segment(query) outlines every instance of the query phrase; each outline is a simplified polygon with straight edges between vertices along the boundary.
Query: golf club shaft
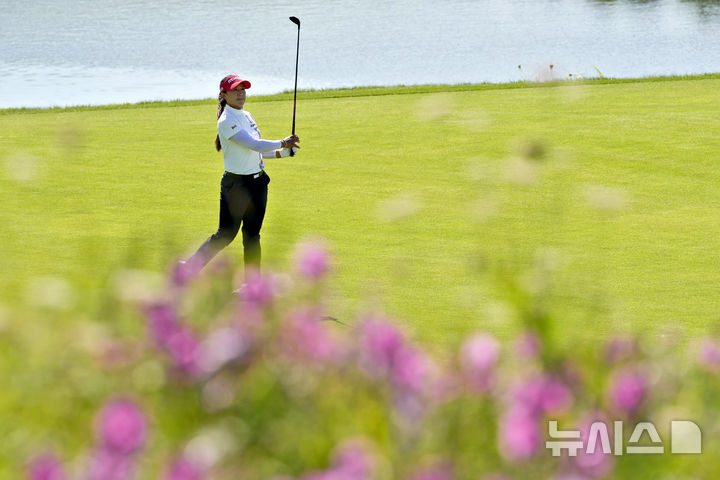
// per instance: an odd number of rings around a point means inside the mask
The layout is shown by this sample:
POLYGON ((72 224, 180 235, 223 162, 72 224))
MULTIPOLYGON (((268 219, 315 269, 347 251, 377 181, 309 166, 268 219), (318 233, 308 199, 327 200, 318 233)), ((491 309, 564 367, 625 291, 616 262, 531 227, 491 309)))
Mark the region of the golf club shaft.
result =
MULTIPOLYGON (((299 52, 300 21, 297 17, 296 17, 292 16, 288 18, 297 25, 298 29, 297 38, 296 60, 295 77, 294 94, 293 107, 292 134, 295 135, 296 113, 297 86, 298 74, 299 52)), ((293 157, 295 153, 291 147, 290 152, 290 156, 293 157)))
POLYGON ((300 27, 298 26, 297 48, 296 53, 296 66, 295 73, 294 96, 293 113, 292 130, 292 134, 295 135, 295 122, 296 110, 297 88, 298 72, 299 50, 299 37, 300 27))

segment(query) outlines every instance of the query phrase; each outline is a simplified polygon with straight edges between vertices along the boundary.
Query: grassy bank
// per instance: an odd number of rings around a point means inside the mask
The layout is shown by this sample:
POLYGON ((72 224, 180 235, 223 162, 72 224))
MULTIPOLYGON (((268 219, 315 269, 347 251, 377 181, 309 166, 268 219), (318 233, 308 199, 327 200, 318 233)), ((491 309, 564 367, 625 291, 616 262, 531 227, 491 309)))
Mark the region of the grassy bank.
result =
MULTIPOLYGON (((615 78, 597 77, 585 79, 576 79, 571 81, 563 80, 552 82, 540 82, 522 81, 503 83, 457 84, 402 85, 389 87, 377 86, 311 90, 299 90, 300 99, 309 100, 365 96, 439 93, 440 92, 455 92, 497 90, 525 88, 554 88, 566 86, 623 84, 630 83, 651 83, 684 80, 707 80, 720 79, 720 73, 709 73, 698 75, 685 75, 642 77, 638 78, 615 78)), ((213 99, 200 99, 196 100, 152 101, 145 102, 103 105, 41 108, 14 108, 0 109, 0 115, 10 115, 20 113, 45 113, 49 111, 63 112, 76 111, 122 109, 135 108, 158 108, 170 106, 184 106, 199 105, 217 102, 213 99)), ((281 93, 253 97, 254 102, 292 101, 293 91, 286 91, 281 93)))
MULTIPOLYGON (((434 86, 356 89, 302 93, 298 105, 298 130, 304 146, 299 157, 268 162, 271 194, 263 235, 263 254, 267 267, 286 264, 298 239, 317 234, 329 240, 337 264, 333 276, 335 316, 347 318, 360 309, 379 303, 405 321, 425 342, 451 342, 477 327, 488 329, 503 337, 516 329, 513 310, 507 306, 507 279, 512 278, 528 291, 540 291, 553 316, 558 338, 594 340, 622 330, 641 330, 683 339, 704 334, 716 320, 719 234, 717 188, 720 178, 716 165, 720 75, 630 80, 599 79, 580 83, 434 86)), ((215 104, 214 100, 104 107, 0 111, 0 197, 4 229, 0 272, 0 299, 8 312, 22 311, 42 296, 49 279, 66 278, 75 291, 74 301, 95 308, 98 289, 117 265, 162 271, 173 258, 194 250, 216 227, 221 156, 213 150, 215 104)), ((291 114, 290 93, 249 99, 247 104, 268 139, 287 135, 291 114)), ((243 253, 238 241, 227 252, 239 259, 243 253)))

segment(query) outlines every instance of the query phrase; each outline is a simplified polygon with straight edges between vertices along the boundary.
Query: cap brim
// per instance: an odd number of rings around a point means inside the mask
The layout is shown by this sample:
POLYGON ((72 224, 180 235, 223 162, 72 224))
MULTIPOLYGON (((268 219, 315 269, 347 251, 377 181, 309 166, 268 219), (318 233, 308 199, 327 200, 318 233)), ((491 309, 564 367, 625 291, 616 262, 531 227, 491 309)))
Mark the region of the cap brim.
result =
POLYGON ((251 87, 251 83, 248 81, 239 79, 232 82, 227 89, 228 90, 232 90, 236 88, 241 85, 246 89, 252 88, 251 87))

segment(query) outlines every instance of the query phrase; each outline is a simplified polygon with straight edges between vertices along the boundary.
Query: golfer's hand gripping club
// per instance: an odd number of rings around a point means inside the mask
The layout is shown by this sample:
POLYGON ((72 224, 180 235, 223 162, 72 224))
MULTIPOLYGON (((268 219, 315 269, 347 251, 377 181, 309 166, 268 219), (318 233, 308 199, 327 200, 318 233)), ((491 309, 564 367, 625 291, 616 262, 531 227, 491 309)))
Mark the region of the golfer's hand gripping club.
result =
POLYGON ((285 148, 299 148, 299 138, 297 135, 293 134, 293 135, 287 137, 281 141, 282 147, 285 148))

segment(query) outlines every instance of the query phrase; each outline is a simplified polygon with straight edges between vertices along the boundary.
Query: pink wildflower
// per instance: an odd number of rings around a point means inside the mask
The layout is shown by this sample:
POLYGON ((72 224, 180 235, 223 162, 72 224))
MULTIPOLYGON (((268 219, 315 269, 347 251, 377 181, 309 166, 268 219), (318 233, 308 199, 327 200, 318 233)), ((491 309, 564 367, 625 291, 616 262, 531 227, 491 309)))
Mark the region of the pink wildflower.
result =
POLYGON ((98 417, 96 427, 96 433, 100 446, 109 452, 125 455, 133 454, 142 448, 145 442, 147 434, 147 422, 143 414, 134 401, 127 399, 115 399, 105 404, 98 417))
POLYGON ((628 368, 618 372, 613 376, 610 391, 610 397, 615 407, 626 412, 633 412, 638 408, 646 396, 648 385, 643 373, 636 369, 628 368))
POLYGON ((317 313, 307 309, 296 309, 290 313, 282 337, 287 351, 312 360, 326 360, 337 358, 341 353, 340 347, 332 338, 326 324, 317 313))
POLYGON ((28 468, 28 474, 29 480, 64 480, 66 477, 61 462, 54 453, 44 453, 32 459, 28 468))
POLYGON ((174 365, 178 370, 191 377, 200 373, 200 369, 198 364, 199 350, 199 342, 188 328, 181 327, 167 339, 167 352, 170 356, 174 365))
POLYGON ((600 421, 604 423, 607 432, 610 449, 613 449, 612 445, 613 425, 599 415, 595 414, 583 422, 580 429, 582 442, 585 448, 578 451, 577 456, 573 457, 574 463, 576 468, 585 475, 591 478, 602 478, 607 476, 613 468, 614 464, 613 457, 610 452, 604 452, 601 438, 602 433, 593 433, 595 444, 595 449, 593 453, 587 453, 590 437, 590 431, 592 423, 600 421))
POLYGON ((513 393, 513 402, 536 414, 561 411, 567 410, 573 404, 573 398, 571 393, 565 384, 556 379, 551 377, 544 376, 529 379, 518 387, 513 393))
POLYGON ((200 372, 197 364, 198 350, 198 341, 190 330, 180 323, 172 306, 165 304, 159 304, 149 307, 146 312, 150 334, 157 346, 171 357, 174 367, 186 375, 195 376, 200 372))
POLYGON ((525 459, 535 454, 540 446, 541 436, 539 425, 541 416, 549 412, 556 412, 567 409, 572 405, 573 399, 569 389, 557 379, 547 376, 542 376, 528 379, 512 392, 509 407, 501 417, 499 428, 499 442, 502 455, 509 459, 518 460, 525 459))
POLYGON ((431 378, 428 387, 429 400, 435 405, 439 405, 448 402, 452 400, 462 393, 464 382, 460 376, 454 372, 441 370, 431 378))
POLYGON ((395 356, 405 343, 403 335, 392 324, 377 320, 369 320, 362 326, 361 335, 361 352, 366 362, 383 371, 389 371, 392 367, 395 356))
POLYGON ((375 460, 368 443, 363 440, 352 439, 344 442, 337 447, 333 454, 333 468, 338 472, 343 472, 346 476, 345 478, 358 480, 370 478, 375 466, 375 460))
POLYGON ((506 411, 500 419, 499 426, 499 442, 500 454, 506 458, 513 460, 521 460, 529 458, 537 452, 541 445, 541 436, 538 416, 528 409, 516 406, 506 411))
POLYGON ((297 270, 304 276, 313 280, 318 280, 325 276, 329 269, 329 257, 327 251, 322 245, 314 243, 307 243, 299 247, 298 251, 297 270))
POLYGON ((452 480, 453 476, 453 470, 452 465, 448 462, 444 462, 430 467, 424 468, 410 477, 413 480, 452 480))
POLYGON ((698 355, 698 359, 701 365, 707 369, 713 371, 720 371, 720 345, 715 341, 709 338, 704 338, 701 344, 698 355))
POLYGON ((424 387, 428 377, 429 371, 429 365, 427 359, 418 349, 405 346, 397 351, 393 359, 393 364, 391 370, 391 380, 394 386, 403 390, 410 392, 420 392, 424 387))
POLYGON ((318 472, 313 472, 302 477, 302 480, 371 480, 375 466, 375 461, 367 445, 362 441, 354 440, 350 440, 338 446, 333 454, 332 465, 327 470, 318 472))
POLYGON ((164 478, 164 480, 201 480, 203 476, 199 468, 187 459, 180 457, 175 460, 171 466, 170 469, 164 478))
POLYGON ((178 287, 183 287, 189 284, 200 272, 203 266, 204 261, 198 258, 192 258, 191 260, 178 262, 174 265, 170 274, 170 281, 173 286, 178 287))
POLYGON ((255 307, 263 307, 269 305, 274 299, 275 293, 271 279, 261 275, 260 270, 250 270, 246 272, 245 283, 241 290, 241 297, 249 304, 255 307))
POLYGON ((181 328, 173 307, 167 304, 157 304, 149 307, 146 312, 147 319, 151 337, 154 339, 158 346, 165 348, 169 339, 181 328))
POLYGON ((631 357, 637 350, 637 342, 635 338, 624 336, 618 336, 611 339, 606 346, 605 351, 605 359, 610 363, 618 363, 631 357))
POLYGON ((537 357, 540 353, 542 346, 540 338, 536 333, 530 332, 525 332, 516 338, 514 344, 514 352, 520 357, 524 359, 532 359, 537 357))
POLYGON ((221 328, 209 333, 200 345, 197 357, 197 364, 200 371, 205 374, 210 374, 215 372, 227 364, 244 357, 249 351, 251 344, 251 339, 244 329, 237 326, 233 327, 221 328))
POLYGON ((134 462, 132 457, 102 448, 95 450, 91 455, 89 471, 87 476, 88 480, 132 480, 134 477, 134 462))
POLYGON ((465 379, 470 388, 476 392, 485 392, 491 389, 494 382, 493 371, 499 355, 500 349, 499 343, 490 335, 479 334, 472 337, 465 342, 461 348, 460 357, 461 368, 465 379))
POLYGON ((408 343, 398 329, 389 323, 374 319, 365 322, 361 329, 360 362, 371 374, 386 378, 401 396, 425 393, 430 377, 431 365, 426 356, 417 348, 408 343))

